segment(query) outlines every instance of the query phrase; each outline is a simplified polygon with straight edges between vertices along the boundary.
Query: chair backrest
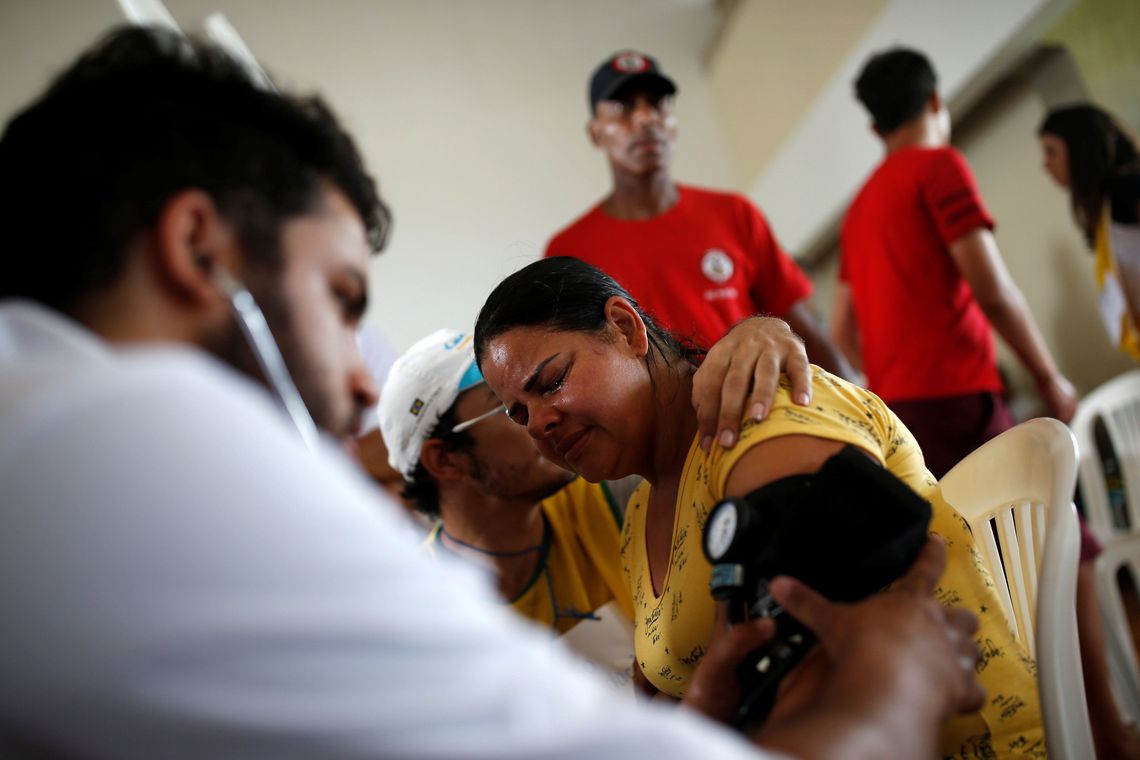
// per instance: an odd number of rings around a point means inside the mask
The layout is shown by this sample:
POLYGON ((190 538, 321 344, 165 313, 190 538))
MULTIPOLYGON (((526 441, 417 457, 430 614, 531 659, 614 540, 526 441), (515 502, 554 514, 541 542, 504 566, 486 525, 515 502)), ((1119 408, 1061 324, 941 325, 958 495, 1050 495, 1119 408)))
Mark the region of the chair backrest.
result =
POLYGON ((1068 428, 1057 420, 1041 418, 1025 422, 996 437, 966 457, 943 478, 940 484, 943 496, 968 522, 1012 628, 1037 661, 1042 710, 1051 757, 1059 758, 1093 757, 1093 747, 1084 691, 1076 624, 1076 585, 1080 543, 1077 516, 1072 502, 1078 459, 1075 440, 1068 428))
POLYGON ((1140 722, 1140 677, 1131 630, 1118 581, 1118 573, 1123 569, 1131 575, 1134 587, 1140 588, 1140 533, 1119 537, 1108 543, 1095 562, 1095 581, 1098 603, 1105 625, 1107 656, 1114 692, 1127 720, 1133 723, 1140 722))
POLYGON ((1102 542, 1109 542, 1114 536, 1140 531, 1140 370, 1134 370, 1120 375, 1097 388, 1083 399, 1071 424, 1080 450, 1079 476, 1085 515, 1089 526, 1102 542), (1111 493, 1095 438, 1097 419, 1102 420, 1116 456, 1124 493, 1111 493))

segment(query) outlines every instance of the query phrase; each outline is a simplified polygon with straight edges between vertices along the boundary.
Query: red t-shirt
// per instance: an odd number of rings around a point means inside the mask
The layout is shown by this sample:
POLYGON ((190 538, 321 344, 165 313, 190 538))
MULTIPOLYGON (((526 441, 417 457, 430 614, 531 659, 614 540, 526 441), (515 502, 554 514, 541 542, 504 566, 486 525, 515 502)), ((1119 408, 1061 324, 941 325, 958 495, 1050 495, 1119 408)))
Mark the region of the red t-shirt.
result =
POLYGON ((869 388, 887 401, 925 399, 1002 389, 989 324, 948 251, 951 243, 979 227, 993 228, 993 220, 984 207, 971 172, 963 157, 954 148, 914 148, 894 152, 877 168, 853 201, 842 226, 840 279, 849 284, 859 328, 863 363, 869 388))
POLYGON ((760 211, 740 194, 715 192, 678 184, 679 200, 671 209, 653 219, 629 221, 612 218, 597 206, 558 234, 548 244, 545 256, 572 256, 600 268, 620 283, 661 326, 706 348, 718 341, 736 322, 760 312, 782 317, 794 304, 811 293, 811 282, 777 243, 760 211))

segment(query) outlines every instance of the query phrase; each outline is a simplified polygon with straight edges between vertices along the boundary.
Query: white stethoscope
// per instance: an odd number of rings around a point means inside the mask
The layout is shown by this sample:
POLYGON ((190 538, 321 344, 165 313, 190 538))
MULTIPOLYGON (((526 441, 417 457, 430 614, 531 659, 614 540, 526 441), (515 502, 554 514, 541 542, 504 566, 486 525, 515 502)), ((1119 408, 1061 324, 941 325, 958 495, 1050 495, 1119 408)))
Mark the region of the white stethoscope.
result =
POLYGON ((262 311, 245 285, 223 267, 215 265, 208 267, 213 282, 230 301, 237 322, 269 385, 306 446, 313 452, 318 448, 319 432, 309 412, 288 371, 281 353, 262 311))

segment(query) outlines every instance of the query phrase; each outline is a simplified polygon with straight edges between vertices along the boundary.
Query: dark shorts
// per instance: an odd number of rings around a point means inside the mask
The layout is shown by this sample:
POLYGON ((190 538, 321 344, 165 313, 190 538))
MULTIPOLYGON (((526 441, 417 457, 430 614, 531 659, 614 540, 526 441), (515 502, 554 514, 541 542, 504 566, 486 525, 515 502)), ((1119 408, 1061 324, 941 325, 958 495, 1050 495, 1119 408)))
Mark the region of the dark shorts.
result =
MULTIPOLYGON (((894 402, 887 404, 903 422, 915 437, 923 452, 927 468, 939 479, 964 457, 989 440, 1013 426, 1015 421, 1001 397, 995 393, 978 393, 928 400, 894 402)), ((1081 517, 1081 562, 1092 561, 1103 549, 1081 517)))
POLYGON ((890 407, 915 437, 923 453, 927 468, 939 479, 968 454, 997 435, 1014 426, 1015 421, 1001 397, 992 391, 931 399, 887 402, 890 407))

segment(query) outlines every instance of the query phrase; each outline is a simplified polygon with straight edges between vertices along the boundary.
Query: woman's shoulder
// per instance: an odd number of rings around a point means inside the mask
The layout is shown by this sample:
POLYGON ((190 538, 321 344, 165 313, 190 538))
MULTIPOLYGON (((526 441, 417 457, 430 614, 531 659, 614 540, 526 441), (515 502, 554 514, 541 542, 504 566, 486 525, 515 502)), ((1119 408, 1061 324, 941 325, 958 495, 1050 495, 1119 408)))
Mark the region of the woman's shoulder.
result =
POLYGON ((792 402, 786 382, 782 384, 768 419, 764 421, 768 426, 767 431, 759 430, 756 434, 771 437, 778 431, 799 426, 807 433, 833 439, 840 431, 856 431, 876 446, 882 443, 880 434, 893 423, 893 415, 884 403, 873 393, 813 365, 812 401, 805 407, 792 402))
POLYGON ((746 420, 742 423, 740 439, 733 448, 725 450, 715 447, 710 460, 710 475, 716 485, 723 488, 735 466, 752 450, 775 439, 796 436, 818 439, 825 449, 830 450, 830 444, 839 443, 853 445, 865 451, 881 463, 885 463, 887 452, 893 438, 893 415, 876 395, 814 367, 813 397, 809 406, 794 404, 790 397, 790 388, 785 384, 780 387, 768 417, 764 421, 746 420))

